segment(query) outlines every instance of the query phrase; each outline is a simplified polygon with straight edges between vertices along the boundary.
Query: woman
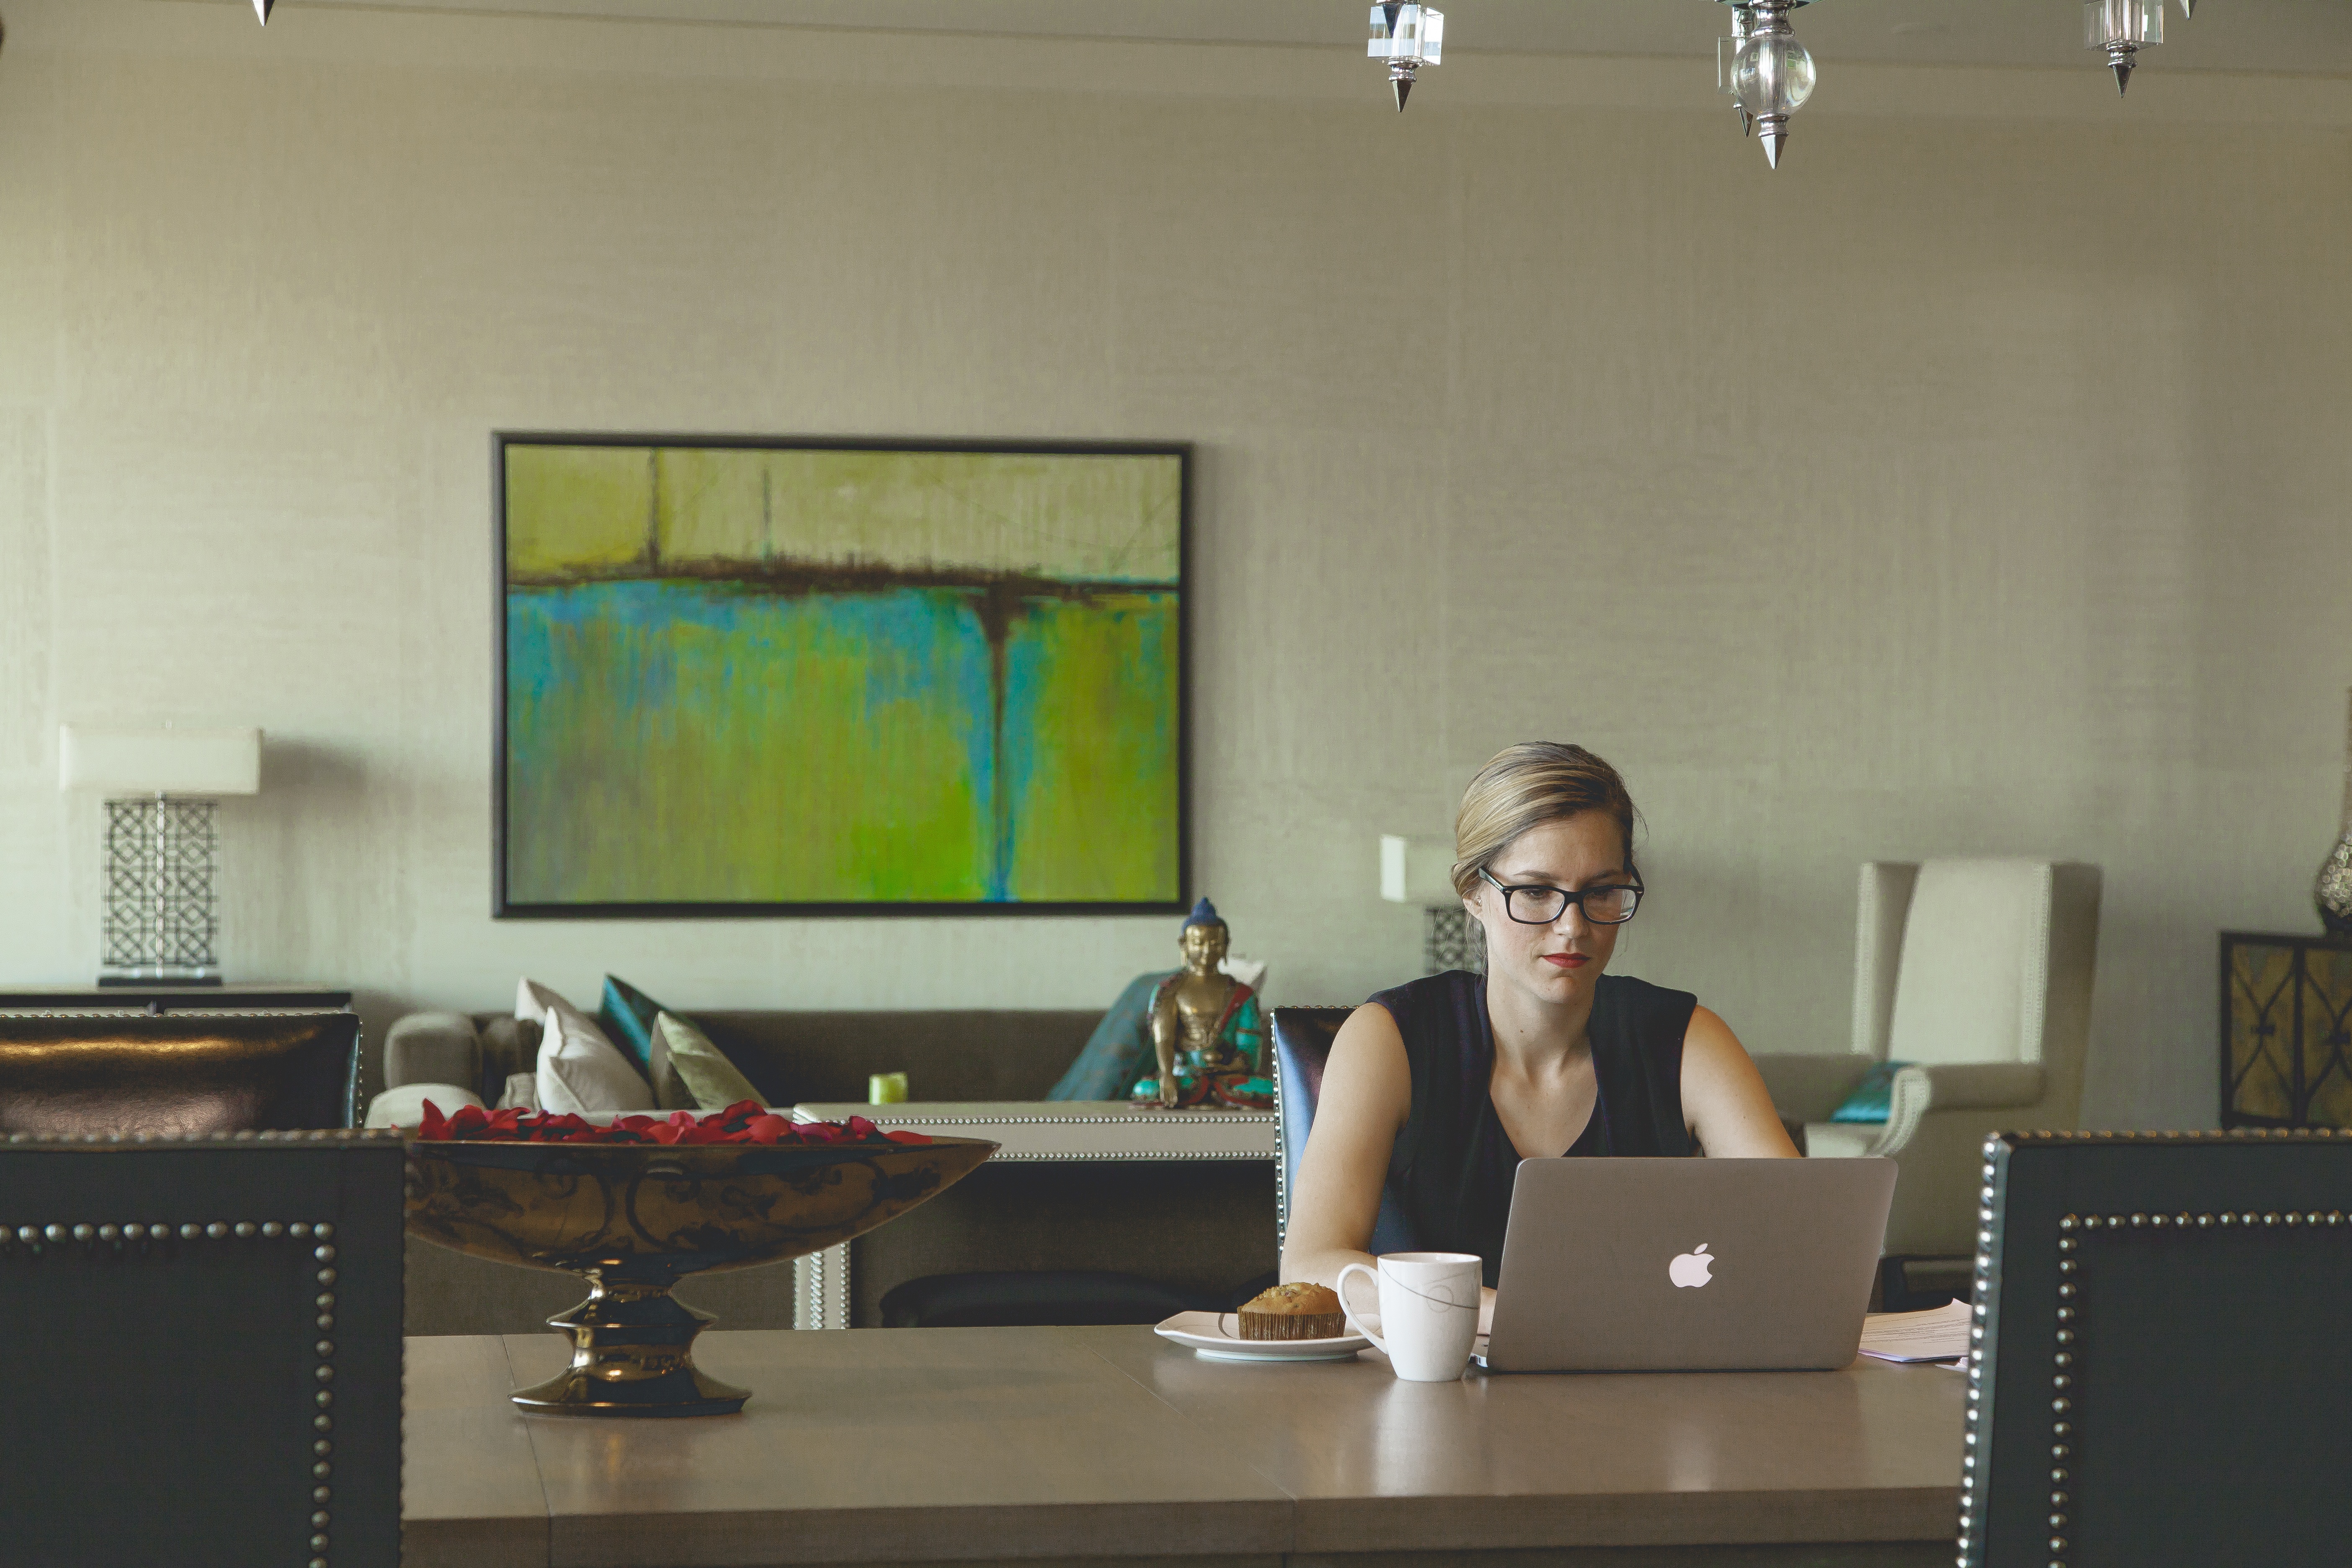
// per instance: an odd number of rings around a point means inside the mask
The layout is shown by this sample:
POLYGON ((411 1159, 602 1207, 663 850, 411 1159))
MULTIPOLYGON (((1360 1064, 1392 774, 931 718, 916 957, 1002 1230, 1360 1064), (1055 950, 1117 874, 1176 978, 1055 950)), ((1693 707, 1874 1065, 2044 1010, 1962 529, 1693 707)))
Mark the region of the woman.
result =
POLYGON ((1689 994, 1606 973, 1620 925, 1636 912, 1643 891, 1631 845, 1635 811, 1621 778, 1605 762, 1576 745, 1537 742, 1507 748, 1474 778, 1457 813, 1454 886, 1486 933, 1486 975, 1437 974, 1380 993, 1349 1016, 1333 1045, 1292 1203, 1282 1278, 1333 1285, 1348 1262, 1364 1262, 1384 1188, 1395 1194, 1419 1247, 1478 1254, 1486 1266, 1482 1329, 1491 1309, 1517 1162, 1560 1155, 1796 1157, 1759 1073, 1728 1026, 1689 994))

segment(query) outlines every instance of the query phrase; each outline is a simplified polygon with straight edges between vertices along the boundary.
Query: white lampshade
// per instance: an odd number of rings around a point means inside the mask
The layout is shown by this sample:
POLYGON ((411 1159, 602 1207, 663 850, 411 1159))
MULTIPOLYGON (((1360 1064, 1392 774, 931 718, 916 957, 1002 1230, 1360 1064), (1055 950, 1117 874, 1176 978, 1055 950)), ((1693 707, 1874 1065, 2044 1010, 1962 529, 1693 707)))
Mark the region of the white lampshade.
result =
POLYGON ((1450 839, 1381 836, 1381 896, 1387 901, 1428 905, 1445 905, 1459 900, 1451 880, 1454 845, 1450 839))
POLYGON ((259 793, 261 731, 258 728, 191 729, 163 727, 125 728, 64 725, 60 736, 60 788, 118 795, 161 795, 203 797, 254 795, 259 793))

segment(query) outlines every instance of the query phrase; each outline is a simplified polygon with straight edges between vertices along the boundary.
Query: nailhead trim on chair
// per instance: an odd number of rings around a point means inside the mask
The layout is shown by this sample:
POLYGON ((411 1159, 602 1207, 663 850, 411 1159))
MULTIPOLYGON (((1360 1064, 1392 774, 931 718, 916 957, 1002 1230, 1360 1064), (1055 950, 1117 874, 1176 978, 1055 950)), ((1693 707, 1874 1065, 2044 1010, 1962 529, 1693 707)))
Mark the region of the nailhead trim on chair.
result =
MULTIPOLYGON (((75 1243, 85 1257, 105 1250, 124 1258, 133 1243, 149 1254, 157 1244, 289 1240, 312 1243, 309 1262, 317 1265, 313 1277, 320 1290, 314 1299, 316 1339, 310 1345, 316 1390, 312 1455, 309 1548, 308 1568, 331 1568, 326 1553, 331 1541, 332 1392, 334 1342, 328 1336, 334 1328, 335 1227, 331 1222, 268 1220, 179 1224, 54 1222, 39 1225, 0 1226, 0 1260, 20 1256, 36 1260, 75 1243)), ((9 1140, 13 1143, 33 1141, 18 1133, 9 1140)))
MULTIPOLYGON (((2197 1231, 2210 1234, 2245 1228, 2340 1228, 2352 1221, 2342 1210, 2304 1212, 2063 1215, 2057 1222, 2060 1283, 2052 1373, 2053 1436, 2051 1468, 2049 1568, 2065 1568, 2073 1542, 2061 1532, 2069 1521, 2073 1421, 2079 1393, 2074 1386, 2074 1366, 2086 1329, 2080 1318, 2079 1253, 2082 1235, 2197 1231)), ((1987 1292, 1990 1283, 1995 1156, 2004 1136, 2039 1144, 2071 1146, 2116 1142, 2248 1142, 2352 1138, 2352 1130, 2304 1128, 2130 1131, 2037 1130, 1992 1135, 1983 1144, 1978 1258, 1975 1268, 1966 1419, 1957 1536, 1958 1568, 1979 1568, 1981 1543, 1971 1542, 1978 1465, 1987 1292)))
POLYGON ((229 1133, 124 1133, 42 1134, 19 1132, 9 1134, 6 1142, 12 1145, 33 1144, 87 1145, 113 1144, 201 1144, 255 1142, 299 1142, 399 1141, 406 1135, 399 1129, 331 1128, 327 1129, 243 1130, 229 1133))

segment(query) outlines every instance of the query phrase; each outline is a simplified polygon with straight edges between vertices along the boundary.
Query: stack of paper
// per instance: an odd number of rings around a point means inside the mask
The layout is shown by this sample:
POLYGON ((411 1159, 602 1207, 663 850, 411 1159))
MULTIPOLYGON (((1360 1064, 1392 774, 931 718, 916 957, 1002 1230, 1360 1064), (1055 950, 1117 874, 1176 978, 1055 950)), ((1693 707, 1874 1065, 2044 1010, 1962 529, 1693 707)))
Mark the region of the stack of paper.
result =
POLYGON ((1950 1361, 1969 1354, 1972 1309, 1968 1302, 1957 1300, 1943 1307, 1925 1311, 1868 1314, 1859 1345, 1862 1353, 1892 1362, 1911 1363, 1950 1361))

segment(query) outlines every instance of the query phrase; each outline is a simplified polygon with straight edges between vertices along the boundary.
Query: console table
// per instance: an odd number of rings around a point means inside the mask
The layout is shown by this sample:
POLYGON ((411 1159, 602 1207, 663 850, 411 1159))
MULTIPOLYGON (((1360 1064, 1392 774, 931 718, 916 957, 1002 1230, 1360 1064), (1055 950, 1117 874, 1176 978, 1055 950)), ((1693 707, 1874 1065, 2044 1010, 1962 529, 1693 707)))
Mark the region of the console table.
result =
POLYGON ((1841 1372, 1467 1377, 1453 1384, 1400 1383, 1376 1352, 1337 1364, 1242 1365, 1212 1363, 1134 1328, 710 1331, 695 1349, 707 1372, 753 1391, 741 1415, 671 1421, 524 1417, 506 1394, 558 1370, 568 1350, 554 1335, 408 1340, 403 1491, 405 1568, 687 1568, 866 1563, 1146 1563, 1157 1568, 1433 1568, 1442 1564, 1706 1563, 1906 1568, 1952 1561, 1966 1379, 1945 1368, 1861 1362, 1841 1372))
POLYGON ((2352 940, 2308 935, 2225 932, 2221 935, 2221 1089, 2222 1127, 2352 1127, 2352 940))
POLYGON ((351 1005, 351 991, 300 983, 277 984, 248 983, 206 986, 150 984, 91 987, 33 986, 0 987, 0 1011, 131 1010, 166 1012, 194 1010, 276 1010, 335 1011, 351 1005))
POLYGON ((840 1121, 862 1115, 885 1130, 992 1140, 1001 1151, 953 1189, 870 1235, 795 1262, 795 1327, 844 1329, 876 1325, 874 1304, 889 1286, 917 1275, 993 1268, 1103 1268, 1161 1278, 1170 1249, 1234 1259, 1216 1284, 1232 1285, 1275 1267, 1274 1174, 1279 1142, 1276 1116, 1269 1111, 1137 1109, 1125 1102, 802 1103, 793 1111, 796 1121, 840 1121))

